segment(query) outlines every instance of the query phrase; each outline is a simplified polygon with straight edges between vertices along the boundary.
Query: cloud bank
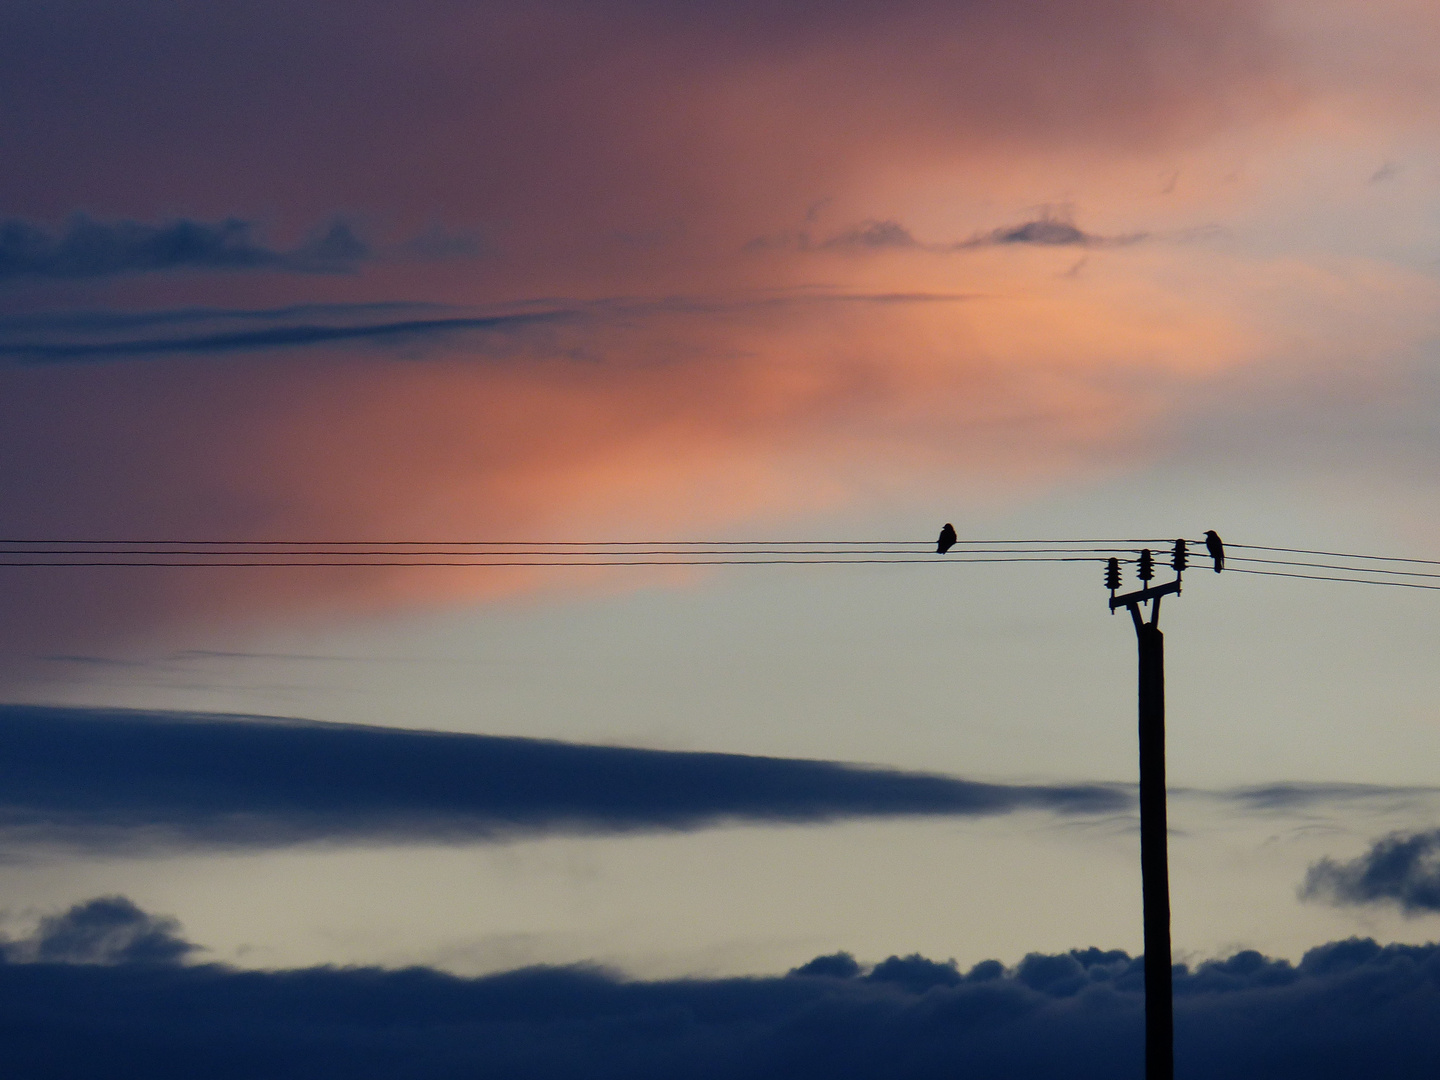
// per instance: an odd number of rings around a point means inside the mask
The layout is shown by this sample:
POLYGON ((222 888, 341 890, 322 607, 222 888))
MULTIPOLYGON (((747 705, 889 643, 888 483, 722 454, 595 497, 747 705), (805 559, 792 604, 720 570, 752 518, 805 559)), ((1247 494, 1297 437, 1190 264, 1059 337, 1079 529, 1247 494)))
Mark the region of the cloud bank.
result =
MULTIPOLYGON (((435 1079, 475 1071, 530 1080, 583 1076, 597 1080, 658 1080, 683 1075, 718 1080, 912 1080, 939 1075, 1025 1080, 1056 1075, 1081 1080, 1138 1080, 1142 1076, 1143 988, 1140 961, 1122 952, 1091 948, 1028 956, 1012 969, 990 960, 967 971, 919 956, 893 956, 868 970, 843 953, 817 959, 785 976, 636 982, 594 967, 536 968, 466 979, 425 968, 238 971, 224 967, 125 962, 130 957, 67 955, 64 962, 0 963, 0 1023, 11 1077, 141 1075, 156 1080, 202 1075, 230 1080, 276 1075, 435 1079)), ((1355 938, 1311 949, 1297 966, 1250 951, 1175 972, 1177 1074, 1195 1080, 1337 1080, 1358 1076, 1403 1080, 1428 1075, 1440 1050, 1440 946, 1386 946, 1355 938)), ((58 921, 87 923, 96 904, 123 907, 123 897, 76 906, 58 921)))
POLYGON ((1130 793, 1103 785, 1001 785, 823 761, 650 750, 265 718, 8 706, 0 707, 0 844, 15 849, 59 846, 93 851, 136 852, 202 847, 272 847, 319 841, 348 843, 475 842, 545 834, 688 830, 729 823, 787 824, 902 815, 991 815, 1029 809, 1065 814, 1098 814, 1126 809, 1130 793))

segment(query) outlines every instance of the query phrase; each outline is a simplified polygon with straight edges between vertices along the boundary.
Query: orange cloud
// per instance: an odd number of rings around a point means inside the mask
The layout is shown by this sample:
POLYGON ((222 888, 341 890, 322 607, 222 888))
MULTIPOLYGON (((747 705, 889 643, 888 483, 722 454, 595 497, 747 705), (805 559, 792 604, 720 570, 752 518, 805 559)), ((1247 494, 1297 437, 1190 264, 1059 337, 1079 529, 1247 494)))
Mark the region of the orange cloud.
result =
MULTIPOLYGON (((1074 300, 1072 283, 1053 280, 1040 289, 986 297, 830 301, 809 294, 787 302, 664 311, 567 330, 515 357, 478 354, 461 341, 417 359, 347 352, 256 361, 152 361, 7 373, 11 454, 30 454, 36 474, 10 501, 10 533, 224 539, 593 538, 725 532, 748 519, 804 516, 849 505, 869 492, 938 489, 964 499, 1050 484, 1128 458, 1147 437, 1164 400, 1111 378, 1116 369, 1148 370, 1161 380, 1190 377, 1197 347, 1227 345, 1224 320, 1176 305, 1148 325, 1128 317, 1130 296, 1074 300), (36 421, 64 407, 85 423, 61 432, 36 421)), ((538 587, 541 575, 524 571, 317 571, 10 571, 0 581, 24 638, 97 636, 404 603, 456 602, 538 587)))
MULTIPOLYGON (((462 262, 377 262, 358 274, 297 283, 275 277, 158 277, 107 284, 105 292, 26 293, 24 304, 168 309, 419 299, 494 310, 540 297, 586 318, 511 335, 56 367, 0 370, 0 457, 8 467, 0 516, 9 534, 301 539, 691 535, 848 507, 887 491, 961 500, 1028 492, 1149 461, 1186 394, 1251 366, 1292 364, 1384 341, 1398 350, 1427 328, 1428 281, 1345 256, 1332 267, 1234 243, 1195 243, 1196 230, 1286 195, 1287 145, 1346 93, 1309 63, 1344 37, 1275 20, 1277 8, 1237 0, 833 3, 554 3, 353 5, 338 23, 319 5, 262 5, 157 23, 148 5, 123 24, 20 18, 0 46, 0 85, 23 86, 32 111, 0 116, 0 136, 28 169, 0 182, 12 213, 53 221, 78 206, 147 222, 180 206, 204 221, 276 206, 276 232, 353 207, 405 237, 439 221, 485 232, 484 254, 462 262), (749 244, 767 236, 842 236, 868 221, 892 223, 927 243, 749 244), (1021 227, 1070 202, 1079 233, 1145 242, 1083 246, 1021 227), (1019 237, 950 251, 957 240, 1019 237), (97 48, 107 62, 75 67, 97 48)), ((453 603, 598 579, 514 571, 0 571, 9 651, 403 604, 453 603)))

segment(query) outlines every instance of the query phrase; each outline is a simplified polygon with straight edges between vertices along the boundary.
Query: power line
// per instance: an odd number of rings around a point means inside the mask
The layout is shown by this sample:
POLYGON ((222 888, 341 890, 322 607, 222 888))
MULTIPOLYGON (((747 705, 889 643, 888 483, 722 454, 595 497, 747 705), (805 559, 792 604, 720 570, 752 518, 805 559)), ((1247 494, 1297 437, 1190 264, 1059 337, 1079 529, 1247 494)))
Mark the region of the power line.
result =
POLYGON ((1331 581, 1428 590, 1440 590, 1440 586, 1414 582, 1326 576, 1294 573, 1281 571, 1259 570, 1236 567, 1227 567, 1227 572, 1322 581, 1331 581))
POLYGON ((1296 554, 1303 554, 1337 558, 1370 560, 1374 561, 1403 562, 1431 565, 1440 565, 1440 560, 1343 553, 1308 549, 1238 544, 1228 544, 1229 548, 1296 554))
POLYGON ((1338 566, 1332 564, 1290 560, 1263 559, 1251 557, 1235 556, 1227 560, 1227 565, 1232 562, 1242 562, 1269 565, 1324 569, 1355 573, 1391 575, 1409 577, 1440 578, 1440 573, 1422 571, 1393 569, 1381 567, 1349 566, 1338 566))
MULTIPOLYGON (((74 540, 0 539, 0 568, 502 568, 714 566, 798 566, 1062 563, 1102 562, 1111 555, 1121 564, 1133 564, 1141 547, 1169 547, 1173 539, 1072 539, 960 540, 949 555, 935 555, 930 540, 597 540, 593 541, 409 540, 74 540)), ((1227 570, 1252 575, 1440 590, 1440 586, 1391 578, 1440 579, 1440 573, 1378 566, 1348 565, 1232 554, 1227 570), (1327 575, 1259 568, 1260 566, 1333 571, 1327 575)), ((1230 544, 1231 552, 1247 551, 1319 556, 1329 559, 1440 566, 1440 559, 1415 559, 1262 545, 1230 544)), ((1199 549, 1203 541, 1187 541, 1199 549)))
POLYGON ((918 556, 914 558, 896 558, 696 559, 645 559, 641 560, 599 559, 470 561, 401 560, 257 561, 213 561, 175 560, 120 561, 112 560, 69 561, 22 561, 0 560, 0 567, 31 568, 168 567, 172 568, 243 567, 469 567, 476 568, 499 567, 637 566, 796 565, 928 565, 995 563, 1042 563, 1105 562, 1102 556, 1031 557, 1027 556, 948 559, 918 556))
MULTIPOLYGON (((626 540, 569 541, 558 540, 246 540, 111 539, 0 539, 0 545, 72 546, 110 546, 279 547, 351 547, 355 546, 390 547, 576 547, 604 548, 650 546, 719 547, 872 547, 906 545, 933 547, 935 540, 626 540)), ((1154 539, 1138 538, 1104 538, 1100 539, 1028 539, 1008 540, 992 539, 958 540, 956 547, 972 547, 978 545, 1106 545, 1105 549, 1128 549, 1138 545, 1173 543, 1173 538, 1154 539)))
MULTIPOLYGON (((367 550, 341 549, 304 549, 249 551, 243 543, 226 549, 147 548, 90 548, 65 550, 59 547, 14 548, 0 551, 0 555, 105 556, 327 556, 362 557, 368 556, 441 557, 453 556, 479 558, 507 556, 571 558, 587 556, 622 557, 664 555, 698 556, 703 555, 857 556, 868 555, 907 555, 936 557, 932 552, 913 548, 862 548, 839 551, 815 548, 691 549, 668 548, 609 551, 595 549, 549 550, 537 549, 468 551, 462 550, 427 549, 411 552, 371 548, 367 550)), ((1048 555, 1073 554, 1098 555, 1127 550, 1123 548, 1063 547, 1044 548, 998 547, 994 548, 972 548, 956 556, 988 555, 1048 555)))

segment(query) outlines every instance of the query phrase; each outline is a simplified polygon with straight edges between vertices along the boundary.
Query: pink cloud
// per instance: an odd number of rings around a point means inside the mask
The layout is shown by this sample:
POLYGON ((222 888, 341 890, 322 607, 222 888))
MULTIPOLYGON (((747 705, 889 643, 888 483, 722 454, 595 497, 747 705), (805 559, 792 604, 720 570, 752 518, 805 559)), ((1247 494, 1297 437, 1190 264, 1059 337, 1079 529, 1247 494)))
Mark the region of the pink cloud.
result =
MULTIPOLYGON (((1319 325, 1350 342, 1314 269, 1178 246, 1175 236, 1250 197, 1236 175, 1322 91, 1276 8, 1233 0, 800 2, 452 4, 255 4, 219 9, 134 3, 22 6, 0 45, 0 94, 23 105, 0 114, 0 139, 24 165, 0 179, 2 211, 52 223, 77 209, 135 221, 257 219, 281 248, 340 211, 385 239, 441 228, 482 229, 488 243, 466 261, 382 262, 339 278, 153 276, 111 283, 30 286, 0 297, 10 308, 247 306, 410 299, 501 309, 535 298, 604 315, 496 341, 460 336, 439 347, 410 344, 0 370, 0 457, 8 464, 0 516, 9 535, 283 538, 458 536, 688 534, 851 506, 876 491, 929 491, 953 500, 1031 491, 1147 461, 1179 389, 1294 353, 1295 326, 1319 325), (825 220, 816 237, 883 221, 940 245, 1046 220, 1039 203, 1073 202, 1075 230, 1089 237, 1161 236, 1155 245, 1096 245, 1083 268, 1067 245, 1016 241, 942 253, 900 243, 870 245, 865 256, 746 243, 825 220), (828 303, 834 293, 965 295, 947 302, 828 303), (1270 287, 1296 306, 1277 315, 1254 298, 1270 287)), ((536 573, 19 571, 0 575, 8 651, 405 604, 455 603, 544 586, 536 573)))

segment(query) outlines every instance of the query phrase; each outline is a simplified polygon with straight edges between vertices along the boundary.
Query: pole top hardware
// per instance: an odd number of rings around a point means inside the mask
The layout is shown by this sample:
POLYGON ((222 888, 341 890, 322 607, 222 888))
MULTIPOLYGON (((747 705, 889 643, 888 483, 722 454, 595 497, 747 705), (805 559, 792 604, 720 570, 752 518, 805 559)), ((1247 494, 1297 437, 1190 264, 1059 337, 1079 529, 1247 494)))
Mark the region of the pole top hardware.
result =
MULTIPOLYGON (((1113 557, 1108 559, 1104 582, 1105 587, 1109 590, 1112 602, 1121 584, 1121 573, 1118 558, 1113 557)), ((1112 615, 1114 610, 1113 602, 1111 607, 1112 615)))
POLYGON ((1178 579, 1158 586, 1147 588, 1134 592, 1112 597, 1109 602, 1110 610, 1115 610, 1120 607, 1135 605, 1170 594, 1177 594, 1181 592, 1181 584, 1178 579))
POLYGON ((1116 595, 1120 584, 1119 559, 1108 559, 1104 585, 1110 591, 1109 608, 1112 613, 1121 607, 1129 609, 1139 634, 1146 628, 1157 629, 1161 596, 1181 593, 1183 572, 1188 568, 1189 551, 1187 541, 1182 538, 1175 540, 1168 562, 1176 575, 1173 581, 1155 586, 1150 585, 1159 567, 1155 555, 1149 548, 1139 551, 1136 559, 1138 576, 1142 587, 1134 592, 1116 595), (1150 606, 1148 622, 1141 615, 1140 607, 1148 602, 1150 606))

